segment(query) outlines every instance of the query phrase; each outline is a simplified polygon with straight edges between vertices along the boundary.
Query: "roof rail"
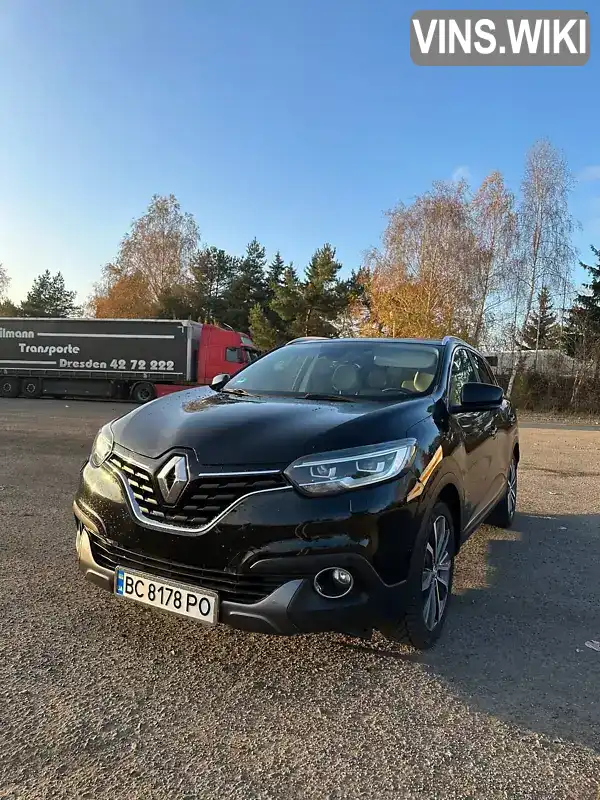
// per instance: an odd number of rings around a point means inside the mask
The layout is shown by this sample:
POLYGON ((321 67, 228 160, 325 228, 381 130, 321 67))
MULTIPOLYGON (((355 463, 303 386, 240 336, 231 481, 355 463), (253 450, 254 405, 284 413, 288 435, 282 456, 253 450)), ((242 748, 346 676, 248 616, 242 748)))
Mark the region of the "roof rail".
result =
POLYGON ((286 343, 291 344, 304 342, 309 341, 327 341, 331 340, 327 337, 313 336, 307 336, 303 337, 299 337, 286 343))
POLYGON ((443 337, 442 344, 446 345, 452 342, 459 343, 468 346, 472 346, 467 342, 459 337, 450 335, 443 337))

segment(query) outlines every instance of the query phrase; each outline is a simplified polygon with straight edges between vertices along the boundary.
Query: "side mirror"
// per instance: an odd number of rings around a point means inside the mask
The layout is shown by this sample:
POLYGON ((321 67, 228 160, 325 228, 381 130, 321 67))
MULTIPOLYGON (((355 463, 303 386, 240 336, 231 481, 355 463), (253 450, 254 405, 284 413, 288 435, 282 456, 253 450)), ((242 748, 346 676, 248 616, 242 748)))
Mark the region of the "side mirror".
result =
POLYGON ((468 383, 463 386, 461 394, 461 404, 456 410, 467 412, 483 411, 498 408, 500 407, 503 401, 503 389, 499 386, 490 384, 474 383, 468 383))
POLYGON ((210 387, 213 390, 218 392, 222 389, 231 378, 231 375, 224 373, 222 373, 215 376, 211 382, 210 387))

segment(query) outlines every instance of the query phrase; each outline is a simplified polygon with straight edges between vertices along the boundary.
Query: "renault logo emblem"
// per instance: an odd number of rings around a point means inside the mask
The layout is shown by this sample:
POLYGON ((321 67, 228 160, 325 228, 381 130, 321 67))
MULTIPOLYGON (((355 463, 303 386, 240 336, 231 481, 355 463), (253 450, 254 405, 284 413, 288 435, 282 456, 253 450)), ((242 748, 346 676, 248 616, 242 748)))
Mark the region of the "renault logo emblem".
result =
POLYGON ((157 480, 161 494, 165 502, 169 504, 174 504, 177 502, 189 481, 187 461, 184 456, 177 455, 168 460, 157 474, 157 480))

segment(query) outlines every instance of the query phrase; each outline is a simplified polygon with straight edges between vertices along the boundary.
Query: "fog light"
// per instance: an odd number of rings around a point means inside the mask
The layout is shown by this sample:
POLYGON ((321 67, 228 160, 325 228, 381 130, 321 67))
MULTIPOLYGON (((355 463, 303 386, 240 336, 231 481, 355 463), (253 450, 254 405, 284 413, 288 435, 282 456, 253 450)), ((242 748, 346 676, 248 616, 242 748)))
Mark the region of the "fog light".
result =
POLYGON ((353 587, 354 581, 352 574, 347 569, 330 567, 322 570, 314 577, 314 587, 316 592, 323 597, 330 599, 338 599, 343 597, 349 593, 353 587))
POLYGON ((346 587, 351 586, 353 581, 351 573, 344 569, 337 568, 333 570, 332 576, 333 580, 341 586, 346 587))

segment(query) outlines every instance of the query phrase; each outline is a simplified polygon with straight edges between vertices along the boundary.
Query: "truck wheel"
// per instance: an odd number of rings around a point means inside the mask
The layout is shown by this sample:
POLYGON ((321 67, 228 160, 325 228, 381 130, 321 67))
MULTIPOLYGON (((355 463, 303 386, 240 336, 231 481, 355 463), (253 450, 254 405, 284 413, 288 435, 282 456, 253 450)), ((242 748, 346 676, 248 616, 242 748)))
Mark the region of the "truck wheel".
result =
POLYGON ((19 395, 20 389, 20 381, 16 378, 5 376, 0 379, 0 396, 8 398, 15 398, 19 395))
POLYGON ((134 385, 131 391, 131 398, 135 403, 142 404, 146 403, 156 398, 156 391, 154 385, 148 382, 139 382, 134 385))
POLYGON ((40 396, 42 391, 42 384, 40 379, 36 378, 26 378, 22 380, 21 389, 21 393, 25 396, 31 398, 36 398, 40 396))

